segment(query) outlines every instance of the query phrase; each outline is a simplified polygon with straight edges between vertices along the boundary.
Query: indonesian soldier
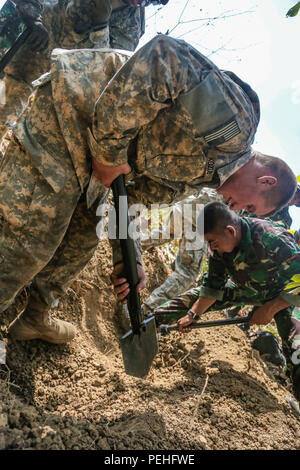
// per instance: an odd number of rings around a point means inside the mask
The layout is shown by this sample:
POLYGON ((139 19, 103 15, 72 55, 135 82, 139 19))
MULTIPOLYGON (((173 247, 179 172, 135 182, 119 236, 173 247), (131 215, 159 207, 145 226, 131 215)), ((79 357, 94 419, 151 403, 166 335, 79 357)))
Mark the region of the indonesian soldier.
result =
POLYGON ((221 310, 225 308, 234 306, 253 305, 259 306, 254 312, 251 318, 250 324, 268 324, 274 317, 283 345, 283 351, 286 357, 293 383, 295 396, 300 400, 300 321, 292 316, 293 306, 300 306, 300 250, 294 239, 293 235, 275 223, 256 218, 240 217, 221 203, 214 202, 206 205, 203 211, 204 221, 204 236, 213 253, 209 256, 208 272, 204 277, 201 286, 190 290, 157 308, 155 312, 159 322, 167 322, 171 319, 178 319, 179 329, 182 331, 199 318, 206 310, 221 310), (228 287, 226 282, 229 277, 233 281, 228 287))
POLYGON ((167 232, 165 233, 158 229, 153 229, 148 236, 143 237, 141 241, 141 246, 144 251, 152 247, 161 245, 179 236, 179 243, 178 252, 174 264, 174 272, 167 278, 165 282, 153 291, 143 304, 145 311, 152 311, 157 307, 169 299, 173 298, 189 289, 194 283, 199 275, 200 270, 203 259, 205 259, 207 250, 201 243, 199 247, 193 245, 189 239, 191 234, 186 233, 187 218, 190 217, 190 223, 192 231, 195 232, 196 226, 197 211, 205 204, 212 201, 222 199, 213 188, 203 188, 197 197, 188 198, 172 206, 172 209, 166 223, 167 232), (190 205, 190 215, 185 209, 190 205), (177 229, 180 233, 176 234, 177 229), (176 227, 180 227, 179 231, 176 227))
POLYGON ((56 47, 70 49, 104 47, 109 47, 133 51, 136 47, 140 38, 144 32, 145 22, 144 7, 134 6, 133 0, 124 1, 120 0, 46 0, 42 2, 38 0, 18 0, 17 7, 28 25, 34 24, 35 28, 34 43, 30 35, 29 41, 25 44, 6 68, 4 81, 5 87, 5 101, 0 107, 0 137, 5 133, 6 126, 14 122, 16 118, 24 108, 33 89, 32 82, 42 74, 50 70, 50 53, 56 47), (32 19, 31 23, 28 23, 26 14, 29 10, 32 19), (49 33, 49 45, 47 39, 47 29, 49 33))
MULTIPOLYGON (((3 220, 2 236, 0 242, 1 267, 0 276, 1 312, 8 307, 22 288, 32 282, 30 299, 27 307, 10 328, 11 335, 17 339, 41 338, 56 343, 69 341, 75 336, 75 328, 68 323, 48 317, 49 311, 91 257, 98 243, 95 227, 97 223, 96 206, 106 201, 111 182, 121 174, 127 175, 130 202, 171 204, 208 186, 214 187, 234 209, 248 208, 262 216, 284 207, 293 196, 296 189, 296 177, 282 160, 252 151, 251 146, 259 120, 259 106, 257 96, 250 87, 235 76, 221 71, 208 59, 184 41, 160 35, 138 50, 128 61, 127 53, 95 50, 55 50, 52 55, 51 73, 42 78, 32 101, 14 128, 12 140, 5 154, 0 176, 0 210, 3 220)), ((120 250, 114 250, 114 266, 112 277, 118 299, 123 302, 129 290, 123 271, 120 250)), ((145 274, 140 263, 138 291, 145 287, 145 274)))

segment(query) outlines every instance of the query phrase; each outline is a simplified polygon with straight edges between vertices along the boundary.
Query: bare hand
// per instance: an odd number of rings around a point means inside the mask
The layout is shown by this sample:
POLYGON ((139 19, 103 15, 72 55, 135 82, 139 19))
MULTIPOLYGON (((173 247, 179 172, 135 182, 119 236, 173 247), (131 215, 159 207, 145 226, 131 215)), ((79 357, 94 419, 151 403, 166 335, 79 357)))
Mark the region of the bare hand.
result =
MULTIPOLYGON (((111 280, 114 286, 114 290, 116 295, 118 299, 122 304, 126 304, 127 300, 126 298, 130 291, 129 287, 129 283, 124 275, 124 263, 122 262, 115 266, 111 276, 111 280)), ((146 276, 144 270, 142 266, 138 264, 137 266, 138 272, 139 282, 136 287, 136 291, 139 292, 146 287, 146 276)))
POLYGON ((255 325, 253 324, 260 325, 265 325, 269 324, 272 320, 277 311, 272 308, 272 304, 269 303, 271 302, 268 302, 262 306, 258 307, 253 314, 251 320, 249 321, 249 325, 255 325))
POLYGON ((100 163, 94 158, 92 160, 92 164, 94 175, 104 186, 109 187, 111 186, 111 184, 119 175, 123 174, 128 175, 132 170, 129 164, 127 163, 115 167, 111 166, 107 166, 100 163))
POLYGON ((191 331, 191 328, 187 328, 190 324, 194 322, 194 320, 190 315, 186 315, 178 320, 179 332, 183 333, 187 333, 191 331))

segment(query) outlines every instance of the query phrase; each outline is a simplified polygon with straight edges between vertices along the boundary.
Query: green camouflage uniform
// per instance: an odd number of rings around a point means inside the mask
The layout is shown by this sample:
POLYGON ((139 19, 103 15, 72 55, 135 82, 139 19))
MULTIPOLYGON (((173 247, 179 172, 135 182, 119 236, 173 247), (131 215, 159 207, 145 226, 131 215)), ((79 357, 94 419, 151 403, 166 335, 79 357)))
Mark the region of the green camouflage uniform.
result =
MULTIPOLYGON (((43 10, 42 15, 43 23, 49 32, 50 38, 49 48, 45 51, 40 53, 32 52, 29 45, 25 44, 6 68, 4 81, 5 87, 5 97, 4 104, 0 106, 0 137, 5 133, 8 123, 13 123, 24 108, 33 89, 32 82, 50 69, 50 55, 52 50, 57 47, 68 49, 75 49, 103 47, 116 47, 127 50, 134 50, 143 31, 143 18, 141 8, 125 7, 112 12, 108 26, 98 31, 92 31, 90 7, 91 0, 49 0, 45 0, 43 4, 43 10)), ((103 0, 96 0, 100 10, 103 0)), ((41 8, 35 12, 40 15, 41 8)))
POLYGON ((220 310, 234 306, 255 305, 261 305, 279 296, 292 306, 280 311, 274 316, 283 345, 283 351, 287 359, 295 387, 295 394, 300 400, 300 321, 292 315, 293 307, 300 306, 300 251, 291 234, 276 224, 257 218, 241 218, 242 228, 242 240, 240 246, 230 253, 219 254, 215 250, 209 258, 208 272, 204 277, 201 286, 193 289, 157 308, 155 313, 159 322, 167 322, 178 319, 185 315, 199 297, 216 298, 216 302, 211 306, 209 310, 220 310), (231 283, 225 284, 230 277, 231 283))
POLYGON ((268 217, 258 217, 257 215, 253 214, 248 214, 246 210, 240 211, 240 215, 243 216, 248 217, 261 218, 268 221, 274 222, 282 226, 283 228, 288 229, 291 227, 292 223, 292 219, 289 213, 289 206, 287 206, 282 209, 274 214, 268 217))
MULTIPOLYGON (((0 249, 1 260, 0 285, 1 311, 5 310, 18 292, 34 278, 35 295, 48 305, 67 288, 97 246, 95 204, 106 201, 107 191, 99 182, 97 199, 91 200, 87 210, 85 198, 91 181, 91 155, 103 163, 113 166, 129 160, 134 169, 127 179, 135 184, 128 185, 128 193, 132 202, 152 203, 157 202, 170 204, 198 191, 209 184, 217 186, 252 158, 251 145, 258 121, 256 97, 253 103, 246 92, 211 62, 185 42, 159 35, 138 51, 128 61, 128 54, 92 49, 66 51, 57 49, 52 54, 51 75, 44 77, 30 105, 14 127, 14 140, 10 144, 2 162, 0 181, 0 211, 3 221, 0 249), (186 99, 193 95, 191 104, 199 97, 199 114, 206 87, 215 116, 207 115, 207 125, 201 124, 202 131, 186 99), (230 140, 222 139, 223 127, 227 126, 230 109, 240 130, 230 140), (220 128, 217 142, 206 143, 206 138, 220 128), (213 86, 222 116, 215 108, 213 86), (112 75, 126 62, 112 80, 112 75), (84 249, 84 239, 90 248, 84 249)), ((114 260, 120 259, 120 250, 115 250, 114 260)))
MULTIPOLYGON (((175 270, 167 279, 163 284, 154 290, 144 303, 144 307, 146 311, 153 310, 164 302, 177 296, 184 292, 191 287, 199 275, 202 262, 207 252, 207 243, 201 249, 189 249, 189 241, 183 230, 182 238, 179 239, 179 244, 178 253, 175 262, 175 270)), ((192 227, 195 231, 196 205, 204 205, 210 202, 221 199, 221 198, 214 189, 204 188, 199 195, 193 198, 186 199, 174 205, 166 223, 170 225, 169 240, 165 238, 163 232, 155 229, 151 232, 148 238, 144 238, 141 243, 142 249, 148 249, 154 246, 158 246, 163 244, 174 238, 174 217, 178 216, 182 222, 184 204, 189 204, 193 206, 192 221, 192 227)))

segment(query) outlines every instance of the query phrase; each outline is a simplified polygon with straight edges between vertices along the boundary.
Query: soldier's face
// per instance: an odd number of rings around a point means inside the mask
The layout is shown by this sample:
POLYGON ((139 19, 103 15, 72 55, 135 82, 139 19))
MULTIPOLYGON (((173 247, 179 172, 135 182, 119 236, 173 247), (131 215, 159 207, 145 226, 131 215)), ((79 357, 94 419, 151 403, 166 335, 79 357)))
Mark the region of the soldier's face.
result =
POLYGON ((222 195, 229 207, 233 210, 239 210, 246 209, 248 213, 255 214, 259 216, 263 216, 268 214, 275 210, 275 207, 271 207, 267 205, 263 192, 260 187, 256 183, 246 182, 242 185, 240 181, 232 180, 228 179, 217 191, 218 193, 222 195))
POLYGON ((237 238, 235 233, 229 228, 225 228, 222 232, 210 232, 205 234, 204 237, 208 243, 211 250, 217 250, 220 254, 225 253, 231 253, 237 245, 237 238))

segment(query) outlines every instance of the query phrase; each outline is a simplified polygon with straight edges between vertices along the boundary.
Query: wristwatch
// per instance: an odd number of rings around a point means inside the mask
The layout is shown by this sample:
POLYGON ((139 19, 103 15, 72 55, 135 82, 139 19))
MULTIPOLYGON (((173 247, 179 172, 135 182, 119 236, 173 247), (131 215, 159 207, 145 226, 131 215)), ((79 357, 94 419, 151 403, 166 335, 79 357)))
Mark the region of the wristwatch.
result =
POLYGON ((194 312, 190 309, 187 313, 193 320, 195 320, 199 319, 199 315, 198 314, 194 312))

